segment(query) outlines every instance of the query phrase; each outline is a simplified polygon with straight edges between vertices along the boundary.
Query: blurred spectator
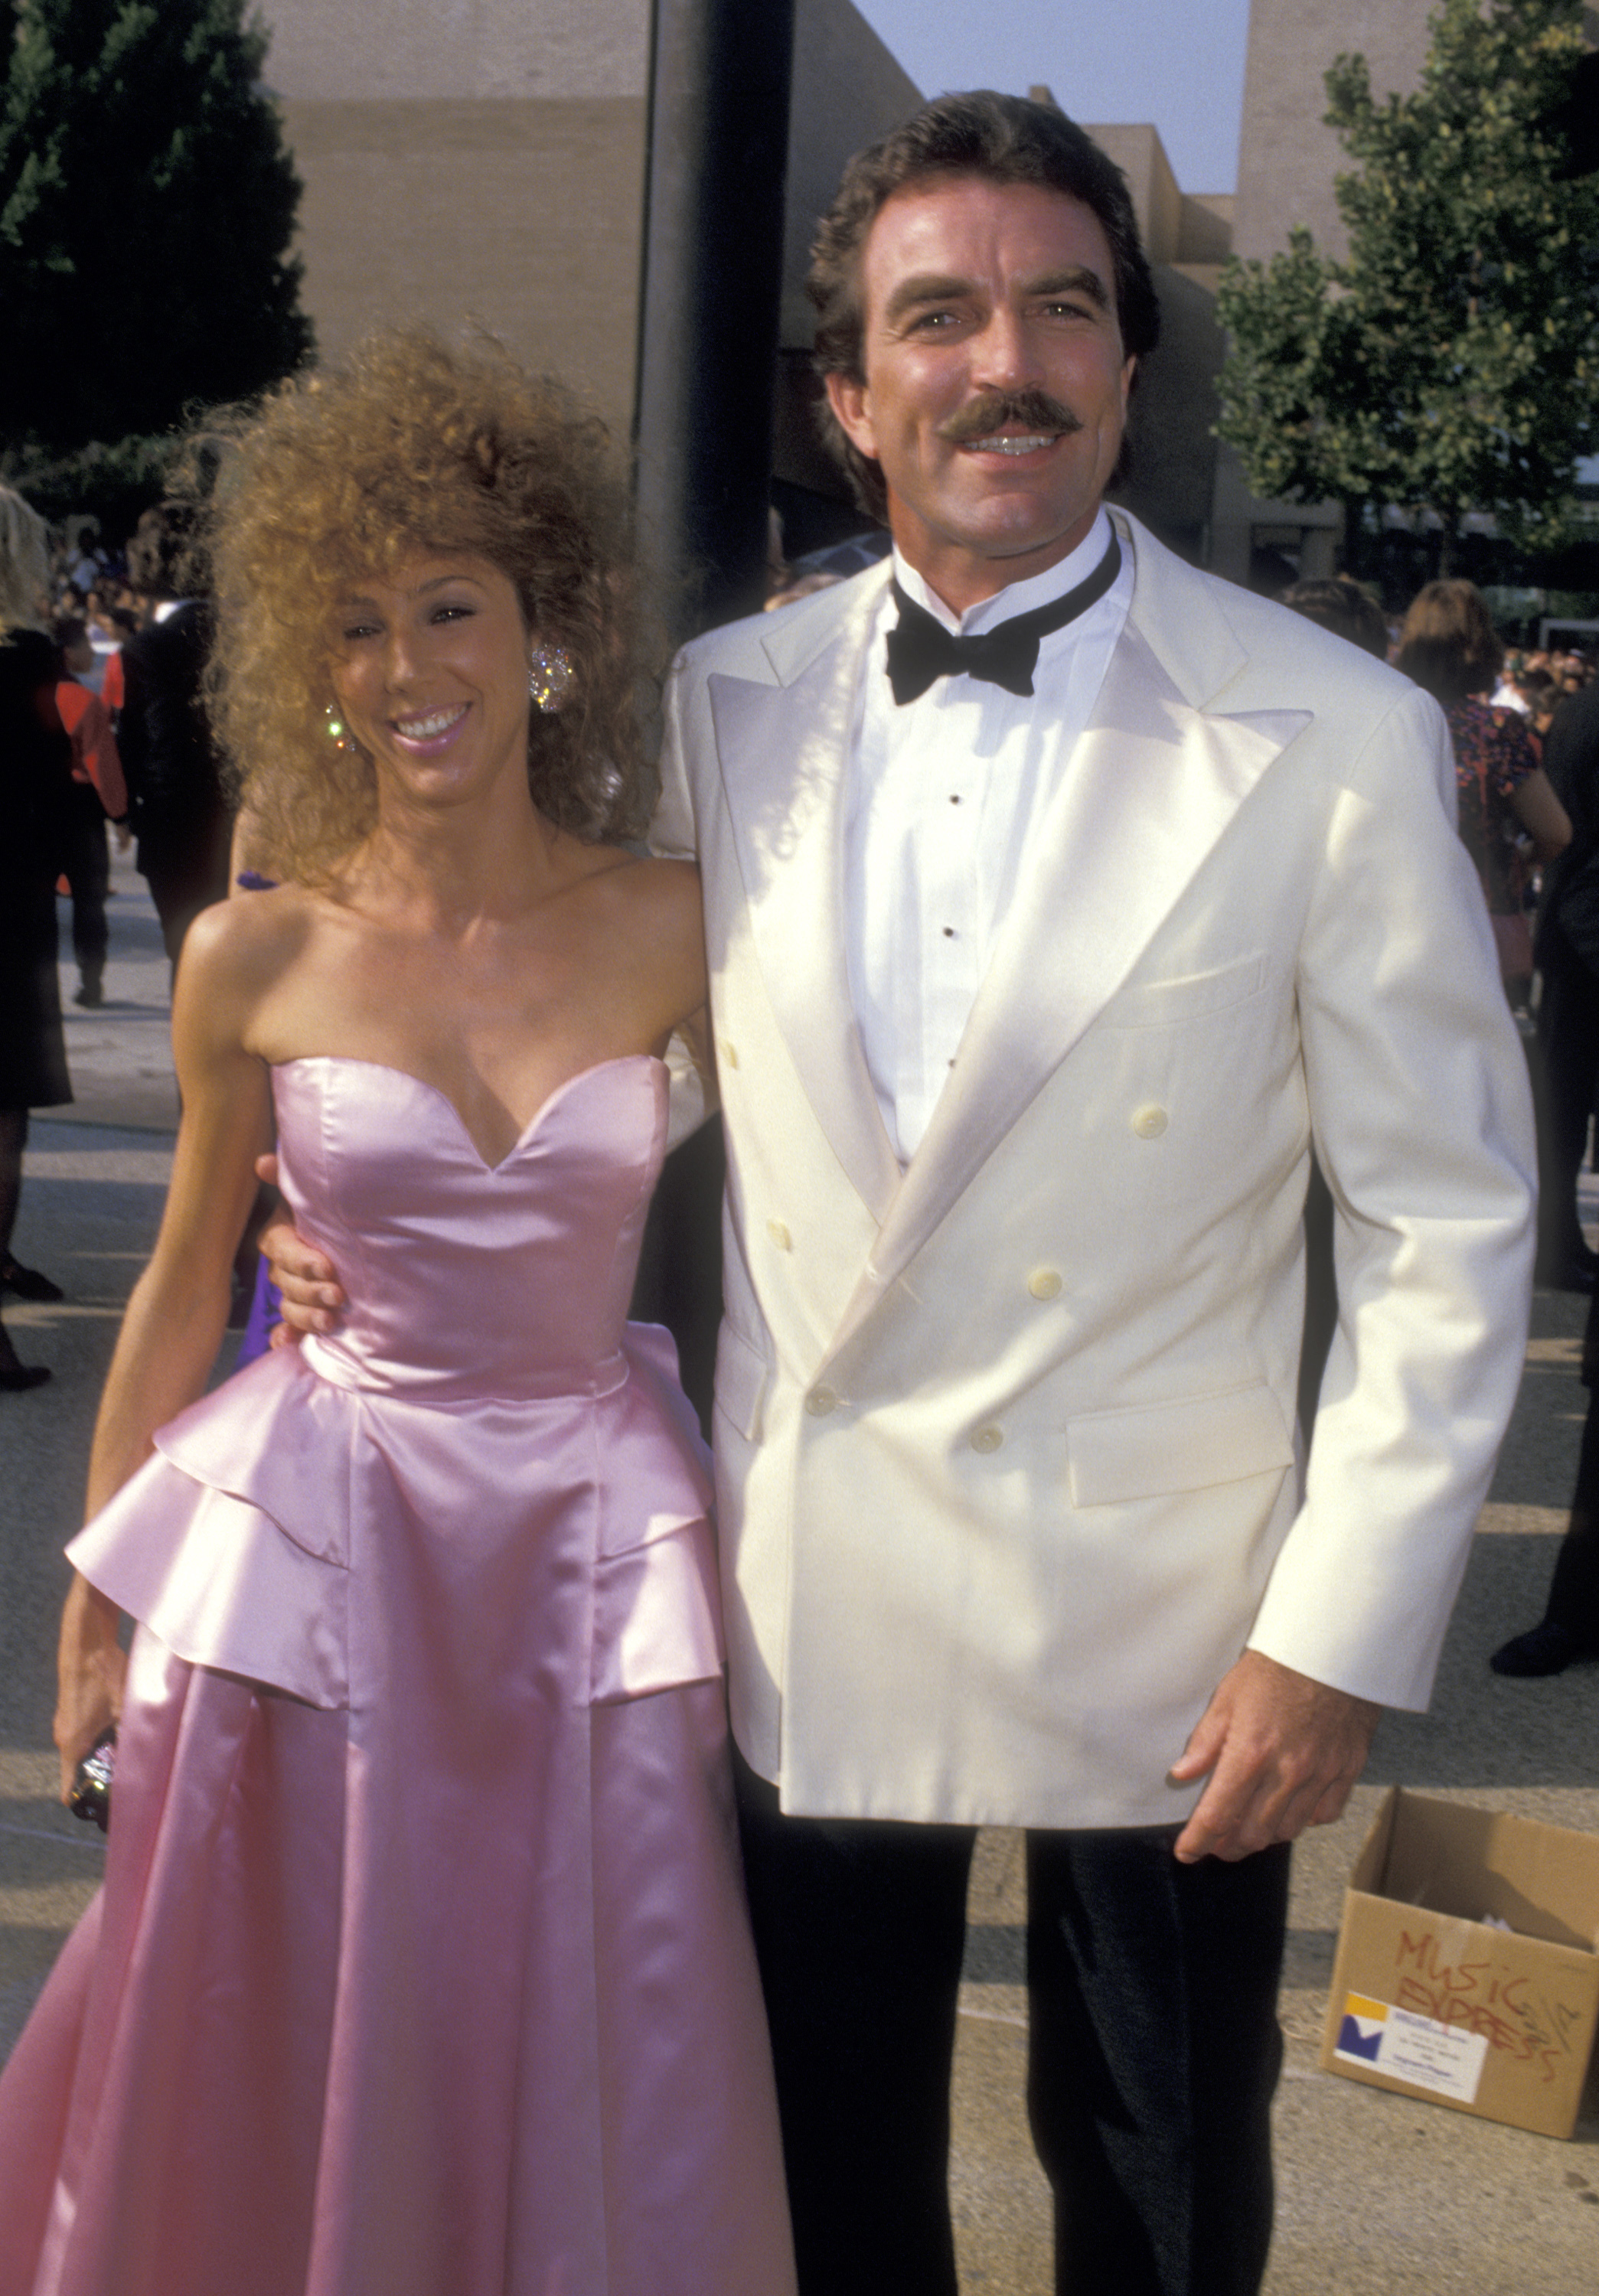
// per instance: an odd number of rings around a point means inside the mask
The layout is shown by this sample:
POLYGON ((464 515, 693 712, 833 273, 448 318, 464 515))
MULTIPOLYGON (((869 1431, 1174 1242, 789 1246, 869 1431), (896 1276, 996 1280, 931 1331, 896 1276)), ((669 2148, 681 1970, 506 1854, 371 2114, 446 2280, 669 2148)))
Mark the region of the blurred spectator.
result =
POLYGON ((1350 577, 1342 575, 1332 578, 1307 579, 1295 583, 1283 594, 1282 603, 1294 611, 1367 652, 1379 660, 1386 660, 1389 649, 1388 626, 1381 606, 1350 577))
POLYGON ((1526 913, 1527 875, 1520 847, 1520 830, 1525 830, 1538 860, 1552 863, 1570 843, 1572 827, 1533 750, 1526 723, 1516 712, 1493 707, 1482 697, 1496 685, 1504 652, 1480 591, 1466 580, 1441 580, 1426 585, 1413 601, 1401 631, 1397 666, 1437 699, 1445 709, 1456 756, 1460 833, 1476 867, 1498 943, 1501 971, 1513 1002, 1524 998, 1530 987, 1533 946, 1526 913))
POLYGON ((174 968, 189 923, 201 909, 226 897, 228 886, 229 812, 201 698, 201 683, 209 645, 209 608, 200 597, 184 593, 198 587, 190 518, 179 505, 168 504, 144 512, 127 550, 130 579, 151 610, 146 626, 127 639, 121 654, 124 685, 119 742, 137 844, 137 865, 149 884, 174 968))
POLYGON ((1546 668, 1527 668, 1521 673, 1521 689, 1529 715, 1529 725, 1542 763, 1542 746, 1561 696, 1554 680, 1546 668))
POLYGON ((1591 1286, 1596 1263, 1581 1234, 1576 1210, 1576 1185, 1599 1085, 1599 688, 1593 687, 1554 710, 1544 747, 1546 771, 1574 827, 1570 846, 1547 875, 1535 949, 1542 980, 1538 1021, 1544 1074, 1540 1127, 1539 1277, 1546 1283, 1579 1289, 1591 1286))
POLYGON ((1599 1294, 1591 1302, 1582 1346, 1580 1376, 1589 1391, 1576 1481, 1565 1534, 1558 1549, 1545 1614, 1538 1625, 1510 1639, 1493 1652, 1489 1662, 1496 1673, 1514 1677, 1545 1677, 1561 1673, 1575 1660, 1599 1656, 1599 1294))
MULTIPOLYGON (((54 701, 59 667, 55 648, 38 625, 45 604, 47 568, 45 523, 18 495, 0 487, 0 791, 5 811, 5 835, 0 839, 0 1289, 37 1301, 62 1296, 50 1279, 17 1263, 11 1252, 30 1109, 70 1101, 57 984, 54 880, 58 873, 71 753, 54 701)), ((42 1383, 49 1372, 20 1364, 9 1337, 0 1326, 0 1390, 17 1390, 42 1383)))
POLYGON ((123 651, 130 638, 136 635, 140 626, 137 616, 125 608, 114 606, 108 610, 106 619, 115 637, 115 645, 106 652, 100 691, 102 699, 116 727, 125 700, 125 676, 123 651))
POLYGON ((69 796, 63 867, 72 898, 72 940, 79 978, 74 1002, 86 1008, 97 1008, 103 1003, 103 977, 108 944, 105 903, 110 884, 106 818, 122 822, 127 813, 127 796, 117 744, 103 701, 80 679, 95 659, 83 622, 70 619, 57 622, 53 634, 66 676, 56 686, 57 709, 72 746, 72 780, 69 796))

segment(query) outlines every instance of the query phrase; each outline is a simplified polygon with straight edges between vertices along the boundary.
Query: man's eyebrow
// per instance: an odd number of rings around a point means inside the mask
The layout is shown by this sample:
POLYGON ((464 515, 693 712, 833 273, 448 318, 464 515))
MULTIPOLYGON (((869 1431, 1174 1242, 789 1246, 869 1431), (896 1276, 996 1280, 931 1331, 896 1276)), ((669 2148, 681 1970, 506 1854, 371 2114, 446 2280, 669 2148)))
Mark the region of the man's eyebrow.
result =
POLYGON ((889 298, 884 309, 885 320, 891 322, 917 306, 956 299, 972 291, 972 282, 957 276, 942 275, 913 275, 898 284, 889 298))
POLYGON ((1111 307, 1111 297, 1105 283, 1095 271, 1086 266, 1073 266, 1048 273, 1023 283, 1023 292, 1032 297, 1073 292, 1083 293, 1102 310, 1109 311, 1111 307))

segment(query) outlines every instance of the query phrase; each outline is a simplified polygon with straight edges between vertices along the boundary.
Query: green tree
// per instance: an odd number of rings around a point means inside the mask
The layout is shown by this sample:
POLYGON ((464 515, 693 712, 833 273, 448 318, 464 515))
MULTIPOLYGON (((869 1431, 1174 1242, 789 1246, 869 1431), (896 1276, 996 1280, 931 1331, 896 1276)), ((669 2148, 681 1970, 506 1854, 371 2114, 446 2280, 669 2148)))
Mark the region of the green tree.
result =
POLYGON ((1448 571, 1466 512, 1492 512, 1505 529, 1529 541, 1555 538, 1573 495, 1575 462, 1599 441, 1599 195, 1592 177, 1574 177, 1558 113, 1584 45, 1580 0, 1442 0, 1418 91, 1375 101, 1363 56, 1341 56, 1326 75, 1328 119, 1357 168, 1339 177, 1336 195, 1350 242, 1346 263, 1325 259, 1302 229, 1270 264, 1232 264, 1218 292, 1218 316, 1232 340, 1220 383, 1219 435, 1238 449, 1252 488, 1272 499, 1380 501, 1435 514, 1439 525, 1439 571, 1448 571))
POLYGON ((299 266, 288 256, 299 191, 274 102, 260 84, 267 35, 244 18, 244 0, 0 0, 0 444, 60 449, 163 430, 190 404, 246 397, 294 368, 309 354, 312 334, 298 303, 299 266))

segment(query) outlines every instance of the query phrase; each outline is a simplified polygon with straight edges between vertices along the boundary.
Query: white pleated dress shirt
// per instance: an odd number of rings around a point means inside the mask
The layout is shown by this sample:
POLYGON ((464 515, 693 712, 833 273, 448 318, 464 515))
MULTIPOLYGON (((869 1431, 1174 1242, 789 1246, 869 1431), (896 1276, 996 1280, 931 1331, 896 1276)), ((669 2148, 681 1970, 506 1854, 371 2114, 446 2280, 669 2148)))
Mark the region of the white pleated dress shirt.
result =
MULTIPOLYGON (((924 1135, 991 958, 1031 832, 1066 771, 1095 705, 1133 594, 1132 554, 1127 551, 1115 582, 1085 614, 1042 640, 1029 700, 964 675, 940 677, 914 702, 895 704, 886 671, 886 636, 898 618, 893 594, 886 589, 868 643, 866 670, 854 735, 845 830, 844 911, 849 979, 868 1068, 887 1131, 902 1164, 907 1163, 924 1135)), ((1103 509, 1088 536, 1065 561, 988 599, 957 619, 895 551, 894 570, 902 590, 954 634, 976 635, 1060 598, 1095 572, 1111 545, 1111 526, 1103 509)))

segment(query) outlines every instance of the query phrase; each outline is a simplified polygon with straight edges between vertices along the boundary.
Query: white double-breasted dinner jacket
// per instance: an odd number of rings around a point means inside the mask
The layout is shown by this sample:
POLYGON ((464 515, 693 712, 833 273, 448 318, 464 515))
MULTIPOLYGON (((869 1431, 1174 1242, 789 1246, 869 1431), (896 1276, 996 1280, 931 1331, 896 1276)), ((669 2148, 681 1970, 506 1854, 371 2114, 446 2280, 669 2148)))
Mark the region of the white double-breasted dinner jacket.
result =
POLYGON ((1300 619, 1190 568, 1117 512, 1136 569, 1133 601, 1089 726, 1060 773, 929 1130, 903 1171, 886 1136, 850 1004, 841 909, 842 845, 852 730, 886 568, 692 644, 669 681, 656 850, 696 857, 702 873, 718 1081, 728 1147, 725 1292, 714 1431, 731 1698, 740 1746, 798 1813, 1078 1827, 1175 1822, 1197 1797, 1165 1776, 1219 1679, 1247 1644, 1318 1680, 1387 1704, 1423 1706, 1524 1355, 1533 1144, 1526 1074, 1477 881, 1453 827, 1454 770, 1441 715, 1409 682, 1300 619), (1294 1417, 1303 1293, 1302 1211, 1313 1142, 1334 1196, 1340 1313, 1307 1474, 1294 1417))

